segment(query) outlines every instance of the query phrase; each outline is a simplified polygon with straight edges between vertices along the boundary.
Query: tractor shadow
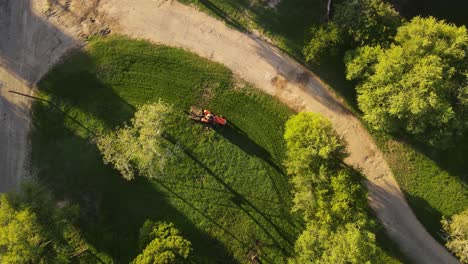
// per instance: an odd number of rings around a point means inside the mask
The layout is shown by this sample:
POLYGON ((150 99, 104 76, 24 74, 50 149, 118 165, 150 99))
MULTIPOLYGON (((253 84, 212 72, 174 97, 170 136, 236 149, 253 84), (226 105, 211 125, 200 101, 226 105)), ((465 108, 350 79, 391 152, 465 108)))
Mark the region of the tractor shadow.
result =
POLYGON ((284 176, 285 174, 283 168, 277 165, 270 153, 264 148, 251 139, 247 133, 230 121, 229 120, 225 127, 214 127, 214 130, 232 144, 236 146, 249 155, 256 157, 262 160, 266 163, 278 173, 284 176))
POLYGON ((269 151, 264 148, 251 139, 247 133, 237 126, 230 120, 225 127, 214 127, 214 130, 221 136, 229 142, 237 147, 248 155, 259 158, 267 164, 274 172, 268 174, 273 188, 280 200, 285 206, 285 208, 289 208, 291 200, 289 190, 285 187, 284 183, 287 176, 284 171, 273 158, 269 152, 269 151))

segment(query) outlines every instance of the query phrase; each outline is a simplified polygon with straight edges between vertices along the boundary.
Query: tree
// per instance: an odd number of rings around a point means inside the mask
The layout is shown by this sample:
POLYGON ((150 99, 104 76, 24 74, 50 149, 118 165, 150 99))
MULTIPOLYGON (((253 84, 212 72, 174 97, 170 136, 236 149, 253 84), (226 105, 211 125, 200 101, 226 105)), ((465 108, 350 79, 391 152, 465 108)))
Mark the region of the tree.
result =
POLYGON ((388 3, 381 0, 347 0, 337 4, 333 20, 336 24, 345 31, 346 36, 351 39, 354 44, 351 46, 374 45, 388 45, 395 35, 398 27, 402 25, 403 20, 395 9, 388 3))
POLYGON ((313 179, 307 175, 302 174, 293 176, 291 180, 293 184, 293 203, 292 212, 301 212, 304 217, 305 221, 313 220, 315 222, 324 225, 328 225, 335 227, 341 224, 352 221, 364 224, 367 220, 365 212, 367 206, 366 199, 366 194, 357 176, 351 169, 343 169, 336 171, 327 171, 323 166, 318 173, 319 176, 313 179))
POLYGON ((450 220, 446 219, 442 219, 442 225, 446 235, 446 244, 447 248, 453 252, 459 259, 463 263, 468 263, 468 208, 459 214, 455 214, 450 220))
POLYGON ((308 112, 302 112, 287 120, 284 137, 287 144, 287 159, 285 165, 289 174, 294 175, 316 175, 321 166, 333 166, 341 162, 345 155, 345 148, 341 140, 334 131, 330 122, 321 115, 308 112))
POLYGON ((48 239, 45 231, 39 224, 36 215, 27 209, 15 210, 5 194, 0 196, 0 263, 44 263, 44 259, 43 257, 46 253, 46 248, 48 239))
POLYGON ((359 107, 364 113, 363 117, 374 129, 392 132, 401 131, 414 136, 417 140, 439 148, 446 148, 452 138, 462 134, 468 125, 468 34, 465 27, 459 27, 431 18, 424 18, 416 17, 409 23, 399 28, 393 45, 387 48, 364 46, 346 56, 347 79, 358 81, 357 90, 358 95, 357 99, 359 107))
MULTIPOLYGON (((76 208, 70 207, 59 209, 55 207, 49 194, 36 185, 32 184, 25 184, 19 193, 3 194, 0 195, 0 263, 64 263, 79 262, 86 263, 95 262, 94 255, 100 254, 83 239, 78 229, 73 226, 72 222, 76 212, 76 208)), ((101 257, 107 257, 101 254, 101 257)))
POLYGON ((135 175, 139 173, 144 176, 149 177, 155 177, 161 173, 165 164, 170 156, 168 142, 162 137, 168 123, 168 117, 172 111, 173 107, 160 101, 155 103, 144 105, 138 108, 136 113, 130 124, 109 133, 100 136, 97 141, 97 145, 103 156, 103 159, 106 164, 110 163, 120 172, 125 179, 130 180, 134 179, 135 175))
POLYGON ((330 22, 325 25, 321 25, 312 27, 310 31, 311 39, 308 44, 304 47, 303 51, 306 61, 312 61, 318 63, 320 62, 323 56, 336 50, 336 48, 340 46, 342 42, 342 33, 339 28, 334 22, 330 22))
POLYGON ((287 145, 287 158, 285 163, 287 172, 292 176, 293 190, 293 211, 302 213, 306 224, 306 228, 296 241, 294 258, 290 259, 289 263, 365 263, 372 260, 378 260, 382 254, 375 244, 375 236, 372 232, 373 222, 366 216, 367 204, 366 193, 362 186, 360 174, 342 164, 342 160, 345 156, 344 147, 340 138, 335 134, 329 121, 320 115, 304 112, 292 117, 286 124, 285 137, 287 145))
POLYGON ((334 231, 326 225, 315 224, 312 222, 308 222, 306 228, 295 243, 295 256, 289 260, 289 264, 311 263, 324 264, 369 263, 373 260, 378 260, 380 257, 380 253, 375 243, 375 235, 369 231, 354 223, 350 223, 340 226, 334 231))
POLYGON ((184 263, 188 258, 192 250, 190 241, 189 241, 182 237, 180 233, 172 223, 154 222, 147 220, 140 230, 140 245, 143 249, 142 253, 135 258, 132 263, 139 264, 163 264, 184 263))
POLYGON ((361 45, 389 45, 396 33, 398 27, 402 24, 403 20, 390 4, 380 0, 346 0, 337 4, 331 21, 325 25, 314 26, 311 30, 311 39, 303 49, 303 53, 307 61, 320 62, 323 56, 339 49, 344 43, 349 46, 344 48, 354 48, 361 45))

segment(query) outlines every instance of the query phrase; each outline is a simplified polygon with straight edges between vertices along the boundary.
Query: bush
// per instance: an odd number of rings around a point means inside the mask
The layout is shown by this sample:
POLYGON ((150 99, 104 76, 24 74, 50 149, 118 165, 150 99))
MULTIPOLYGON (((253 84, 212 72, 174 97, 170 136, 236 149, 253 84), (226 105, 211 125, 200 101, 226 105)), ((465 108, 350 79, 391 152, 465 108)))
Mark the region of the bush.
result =
POLYGON ((139 264, 164 264, 183 263, 189 256, 192 250, 190 241, 187 240, 181 236, 179 232, 172 223, 154 222, 147 220, 140 230, 140 244, 143 249, 142 253, 138 255, 132 263, 139 264))
POLYGON ((389 44, 395 35, 399 26, 401 26, 403 21, 399 14, 394 9, 392 5, 381 0, 346 0, 339 4, 337 4, 333 20, 339 27, 343 29, 347 37, 353 42, 352 46, 373 45, 385 45, 389 44))
POLYGON ((318 172, 321 166, 333 167, 340 163, 345 156, 345 148, 341 139, 335 133, 330 122, 321 115, 308 112, 301 112, 288 120, 286 124, 286 128, 284 136, 287 144, 287 157, 286 162, 287 172, 292 175, 309 174, 318 172))
POLYGON ((442 225, 447 237, 446 238, 447 241, 446 246, 450 250, 459 258, 462 263, 468 263, 468 208, 462 212, 453 216, 451 220, 443 219, 442 221, 442 225))

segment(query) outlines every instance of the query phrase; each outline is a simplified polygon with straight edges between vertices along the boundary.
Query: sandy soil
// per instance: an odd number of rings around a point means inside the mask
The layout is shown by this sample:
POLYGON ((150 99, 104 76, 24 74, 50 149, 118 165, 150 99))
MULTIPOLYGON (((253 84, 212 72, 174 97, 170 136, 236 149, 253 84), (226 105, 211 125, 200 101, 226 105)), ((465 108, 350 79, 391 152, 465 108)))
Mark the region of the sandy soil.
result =
POLYGON ((264 91, 273 95, 297 110, 320 112, 331 120, 336 131, 347 140, 349 156, 345 162, 361 169, 368 179, 369 199, 371 205, 384 225, 390 237, 396 241, 406 255, 418 263, 459 263, 425 231, 408 206, 382 155, 362 125, 330 92, 327 86, 312 73, 258 37, 244 34, 226 27, 223 23, 193 9, 170 0, 100 0, 62 0, 3 0, 0 4, 0 86, 0 192, 16 187, 19 179, 28 173, 25 167, 28 150, 27 135, 30 127, 29 116, 30 100, 7 93, 7 89, 29 93, 37 81, 67 50, 80 45, 80 38, 91 32, 96 32, 104 28, 102 14, 106 16, 106 21, 112 24, 112 30, 135 37, 145 38, 158 43, 185 48, 202 56, 224 64, 235 73, 264 91))
POLYGON ((17 187, 21 178, 30 176, 32 172, 28 167, 27 156, 29 147, 28 136, 30 125, 29 111, 31 104, 30 99, 10 93, 9 90, 30 94, 34 85, 45 72, 68 50, 79 45, 79 39, 89 33, 98 30, 99 22, 88 20, 94 16, 96 1, 92 0, 80 1, 36 0, 0 0, 0 193, 17 187))

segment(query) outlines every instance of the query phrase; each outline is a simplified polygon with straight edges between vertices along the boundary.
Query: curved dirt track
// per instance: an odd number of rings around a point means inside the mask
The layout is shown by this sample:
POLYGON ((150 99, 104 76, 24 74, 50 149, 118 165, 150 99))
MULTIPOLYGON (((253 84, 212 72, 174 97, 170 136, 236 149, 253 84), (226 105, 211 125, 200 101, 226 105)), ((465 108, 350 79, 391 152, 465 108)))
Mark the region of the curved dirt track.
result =
POLYGON ((31 125, 29 114, 31 99, 10 93, 10 90, 26 94, 32 94, 34 85, 65 52, 80 45, 79 38, 85 34, 100 30, 98 21, 91 22, 84 19, 95 15, 97 0, 78 1, 42 0, 0 0, 0 193, 17 188, 22 178, 28 177, 34 172, 28 169, 27 159, 29 152, 28 132, 31 125))
MULTIPOLYGON (((101 0, 98 6, 99 13, 104 14, 108 21, 114 21, 112 29, 121 33, 173 46, 182 47, 227 66, 236 74, 296 109, 322 113, 333 122, 335 130, 347 140, 349 156, 345 162, 361 169, 368 179, 371 205, 384 225, 389 235, 409 258, 418 263, 459 263, 427 233, 411 211, 380 152, 360 122, 331 94, 326 86, 310 72, 270 45, 258 38, 227 28, 223 23, 193 9, 173 1, 157 0, 101 0)), ((34 0, 32 5, 29 0, 3 0, 0 4, 0 35, 5 37, 0 38, 0 79, 4 84, 0 86, 0 112, 1 116, 0 131, 0 192, 17 186, 18 180, 25 173, 24 166, 27 149, 27 135, 29 127, 29 100, 7 93, 6 90, 16 90, 31 93, 31 87, 66 51, 80 44, 79 37, 97 27, 96 14, 81 6, 84 2, 94 8, 98 1, 58 0, 34 0)))

